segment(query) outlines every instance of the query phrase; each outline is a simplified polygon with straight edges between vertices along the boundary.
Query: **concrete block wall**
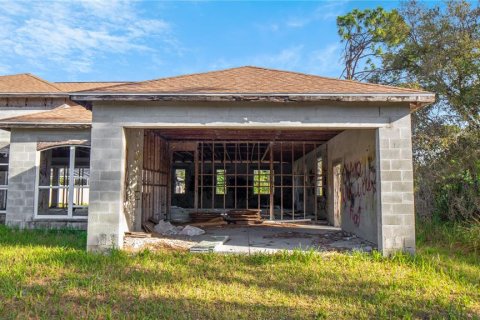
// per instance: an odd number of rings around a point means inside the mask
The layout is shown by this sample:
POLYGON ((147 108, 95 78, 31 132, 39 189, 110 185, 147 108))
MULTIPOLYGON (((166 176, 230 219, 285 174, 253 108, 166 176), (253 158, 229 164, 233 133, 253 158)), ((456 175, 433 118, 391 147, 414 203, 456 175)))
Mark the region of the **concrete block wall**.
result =
MULTIPOLYGON (((70 140, 90 140, 90 130, 85 130, 73 131, 69 130, 25 129, 13 129, 11 133, 9 168, 8 195, 6 219, 6 224, 23 228, 29 228, 36 227, 36 221, 34 218, 35 194, 36 168, 36 160, 40 155, 37 149, 37 142, 50 142, 70 140)), ((47 222, 43 221, 41 226, 45 226, 47 222)))
POLYGON ((114 123, 100 123, 93 123, 91 135, 91 143, 92 147, 90 169, 90 203, 88 221, 87 250, 100 251, 105 249, 114 247, 121 248, 123 245, 123 233, 129 229, 123 206, 124 198, 125 162, 126 158, 125 145, 125 136, 123 127, 119 126, 114 123))
MULTIPOLYGON (((67 102, 67 98, 20 98, 0 98, 0 119, 3 119, 17 116, 35 113, 42 112, 55 108, 67 102)), ((10 131, 0 129, 0 149, 10 144, 10 131)), ((0 224, 4 224, 6 217, 6 213, 0 213, 0 224)), ((8 198, 9 193, 7 193, 8 198)))
MULTIPOLYGON (((399 166, 406 168, 409 160, 411 166, 411 144, 400 140, 410 132, 409 123, 407 129, 405 116, 409 115, 410 110, 408 104, 404 103, 379 104, 375 103, 350 104, 346 103, 304 104, 234 103, 229 104, 199 103, 192 104, 169 102, 99 102, 94 104, 93 113, 90 207, 88 225, 88 249, 95 250, 116 246, 121 247, 123 243, 123 233, 129 229, 124 206, 126 145, 125 128, 186 128, 190 127, 203 128, 255 128, 304 129, 309 128, 326 129, 331 128, 348 130, 349 136, 344 136, 343 142, 336 140, 337 144, 328 143, 328 162, 335 160, 335 155, 330 152, 330 148, 344 144, 344 150, 338 150, 338 155, 346 160, 363 157, 370 162, 366 148, 374 154, 373 158, 377 188, 376 199, 383 197, 383 201, 375 200, 369 225, 359 229, 359 235, 378 244, 380 250, 411 248, 414 228, 404 227, 409 219, 388 217, 388 212, 398 212, 401 208, 406 209, 407 216, 413 218, 413 199, 411 206, 407 201, 413 194, 413 184, 407 183, 410 174, 408 169, 397 169, 399 166), (380 190, 380 180, 388 175, 388 171, 398 171, 402 171, 398 183, 386 185, 380 190), (410 157, 410 159, 389 159, 391 167, 380 167, 388 155, 398 153, 390 149, 399 149, 400 157, 410 157), (402 193, 401 203, 387 203, 387 192, 392 198, 397 191, 402 193), (365 133, 369 137, 365 138, 366 144, 356 143, 365 133), (386 147, 385 139, 393 139, 392 144, 386 147), (386 138, 395 132, 400 136, 386 138), (352 148, 362 149, 353 153, 352 148), (380 143, 383 149, 378 153, 380 143), (386 224, 382 225, 385 216, 386 224)), ((345 223, 342 227, 347 229, 351 227, 345 223)), ((372 171, 368 165, 370 175, 372 171)))
POLYGON ((131 129, 125 129, 126 145, 126 155, 127 159, 126 164, 126 178, 124 206, 124 212, 129 230, 136 231, 142 231, 141 222, 142 224, 142 182, 143 160, 144 129, 131 129))
POLYGON ((356 129, 352 130, 346 130, 330 140, 327 144, 327 153, 328 171, 327 176, 328 194, 328 215, 330 223, 333 224, 334 220, 334 205, 333 168, 334 164, 338 163, 342 166, 341 199, 341 208, 340 225, 343 230, 353 233, 375 244, 378 242, 377 225, 377 215, 378 217, 375 165, 376 141, 374 129, 356 129))
POLYGON ((379 215, 378 228, 379 239, 378 242, 379 249, 386 254, 399 250, 415 253, 415 222, 414 199, 413 171, 412 156, 411 125, 410 114, 400 119, 392 122, 388 127, 378 128, 376 132, 378 177, 380 197, 378 203, 378 211, 382 213, 379 215))

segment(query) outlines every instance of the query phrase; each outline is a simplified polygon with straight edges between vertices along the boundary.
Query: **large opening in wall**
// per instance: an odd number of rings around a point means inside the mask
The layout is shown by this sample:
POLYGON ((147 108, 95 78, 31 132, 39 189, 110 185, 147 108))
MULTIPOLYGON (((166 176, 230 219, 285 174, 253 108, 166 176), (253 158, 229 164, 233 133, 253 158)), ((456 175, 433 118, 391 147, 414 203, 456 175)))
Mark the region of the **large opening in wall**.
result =
POLYGON ((197 215, 217 213, 223 214, 233 210, 255 210, 263 219, 284 221, 321 220, 327 217, 326 206, 327 186, 325 143, 341 131, 331 130, 326 131, 316 130, 241 130, 151 129, 144 132, 143 156, 142 220, 154 219, 187 220, 189 215, 197 215))
POLYGON ((377 238, 375 179, 375 131, 363 129, 351 130, 291 130, 161 129, 127 129, 127 177, 126 194, 129 201, 125 212, 128 221, 134 215, 131 231, 143 230, 155 233, 155 226, 164 224, 161 220, 169 221, 178 228, 187 225, 200 227, 206 231, 205 237, 228 237, 233 252, 252 252, 254 247, 260 250, 306 248, 330 250, 372 247, 377 238))
POLYGON ((40 151, 37 179, 36 208, 36 217, 45 218, 74 218, 83 219, 87 218, 89 202, 90 157, 90 148, 82 146, 62 146, 40 151))

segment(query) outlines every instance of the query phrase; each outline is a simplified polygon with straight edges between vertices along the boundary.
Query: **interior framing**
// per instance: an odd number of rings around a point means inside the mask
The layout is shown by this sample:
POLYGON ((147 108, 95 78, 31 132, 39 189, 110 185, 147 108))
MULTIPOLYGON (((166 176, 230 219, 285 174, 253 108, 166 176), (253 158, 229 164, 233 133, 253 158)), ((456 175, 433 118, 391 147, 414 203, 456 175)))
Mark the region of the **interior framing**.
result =
POLYGON ((171 218, 170 211, 171 206, 178 206, 194 212, 215 211, 225 212, 231 209, 260 209, 264 220, 322 220, 327 218, 326 206, 327 178, 326 142, 339 133, 339 130, 231 130, 223 129, 145 129, 143 147, 142 186, 142 222, 152 218, 156 220, 171 218), (185 180, 186 190, 185 195, 175 193, 175 169, 186 169, 185 180), (224 170, 223 184, 218 184, 218 170, 224 170), (224 188, 224 194, 216 192, 224 188), (264 192, 259 192, 260 187, 264 192))

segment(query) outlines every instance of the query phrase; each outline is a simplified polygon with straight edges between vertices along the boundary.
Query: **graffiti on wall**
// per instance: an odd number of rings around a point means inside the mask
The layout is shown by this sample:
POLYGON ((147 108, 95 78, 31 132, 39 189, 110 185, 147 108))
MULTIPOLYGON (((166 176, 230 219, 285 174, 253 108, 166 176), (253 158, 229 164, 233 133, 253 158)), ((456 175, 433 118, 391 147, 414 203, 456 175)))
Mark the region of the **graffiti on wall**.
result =
POLYGON ((358 160, 345 163, 342 174, 342 189, 343 212, 347 213, 354 225, 358 227, 364 215, 373 215, 375 211, 376 176, 375 156, 369 155, 358 160))

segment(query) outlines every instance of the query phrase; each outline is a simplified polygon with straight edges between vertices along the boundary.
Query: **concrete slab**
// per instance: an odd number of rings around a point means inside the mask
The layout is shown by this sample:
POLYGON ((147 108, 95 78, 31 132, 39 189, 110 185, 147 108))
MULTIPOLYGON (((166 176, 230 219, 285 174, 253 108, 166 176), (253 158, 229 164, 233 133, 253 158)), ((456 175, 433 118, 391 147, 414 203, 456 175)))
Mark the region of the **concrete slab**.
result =
POLYGON ((216 247, 214 252, 227 253, 273 253, 284 250, 289 251, 295 250, 336 251, 361 250, 371 251, 373 246, 372 244, 348 233, 343 232, 341 229, 328 226, 311 225, 293 226, 282 225, 274 226, 269 225, 267 226, 248 226, 244 227, 230 226, 219 228, 205 228, 206 232, 204 236, 221 235, 225 235, 229 237, 229 241, 222 245, 216 247))
MULTIPOLYGON (((202 247, 202 244, 211 243, 213 239, 229 239, 217 243, 208 250, 202 251, 210 252, 242 254, 265 253, 272 253, 283 251, 303 250, 304 251, 313 250, 321 252, 328 251, 350 251, 354 250, 363 251, 370 251, 374 248, 373 244, 335 227, 321 225, 275 224, 263 224, 265 225, 243 226, 238 226, 232 225, 217 227, 208 227, 202 228, 207 232, 202 235, 189 237, 181 236, 162 236, 135 240, 136 250, 141 248, 140 242, 144 242, 149 244, 157 242, 162 243, 174 241, 183 241, 184 247, 181 249, 188 250, 194 247, 202 247)), ((200 252, 203 250, 192 250, 196 252, 200 252)))

